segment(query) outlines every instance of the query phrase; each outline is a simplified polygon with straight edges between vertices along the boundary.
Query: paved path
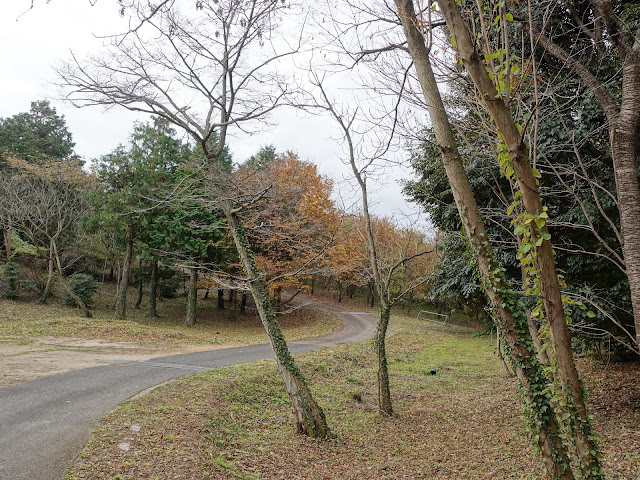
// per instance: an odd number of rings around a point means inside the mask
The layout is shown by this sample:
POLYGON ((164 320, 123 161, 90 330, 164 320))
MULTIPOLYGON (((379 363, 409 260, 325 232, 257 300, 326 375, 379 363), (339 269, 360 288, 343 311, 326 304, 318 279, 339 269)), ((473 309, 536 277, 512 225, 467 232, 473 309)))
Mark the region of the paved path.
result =
MULTIPOLYGON (((169 380, 206 370, 274 357, 269 344, 256 345, 160 357, 144 362, 123 361, 108 365, 64 373, 0 388, 0 480, 55 480, 63 478, 66 470, 89 439, 90 433, 98 421, 123 401, 144 390, 169 380)), ((327 306, 317 306, 337 314, 344 320, 345 326, 342 330, 323 336, 288 343, 292 353, 300 353, 340 344, 362 341, 373 336, 376 321, 373 315, 354 312, 343 312, 327 306)))

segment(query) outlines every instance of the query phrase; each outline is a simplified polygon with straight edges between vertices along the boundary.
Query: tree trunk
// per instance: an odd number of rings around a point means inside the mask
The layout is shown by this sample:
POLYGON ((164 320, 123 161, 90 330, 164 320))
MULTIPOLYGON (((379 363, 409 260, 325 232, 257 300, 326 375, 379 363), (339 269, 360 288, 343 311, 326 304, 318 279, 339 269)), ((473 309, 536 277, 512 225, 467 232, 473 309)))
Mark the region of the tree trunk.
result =
POLYGON ((443 161, 462 223, 473 248, 486 293, 492 305, 499 324, 509 348, 512 364, 521 386, 535 445, 540 449, 549 477, 554 479, 573 480, 574 476, 569 464, 568 453, 559 435, 557 421, 551 405, 549 393, 545 391, 547 382, 540 364, 533 349, 526 322, 526 318, 518 301, 518 294, 506 285, 488 240, 483 222, 464 168, 430 62, 422 33, 416 26, 416 16, 412 0, 395 0, 407 40, 408 46, 425 99, 443 161))
POLYGON ((229 288, 229 293, 228 300, 230 305, 229 312, 229 319, 234 321, 236 314, 237 302, 236 297, 237 299, 236 290, 232 288, 230 290, 229 288))
POLYGON ((140 307, 142 301, 143 295, 143 286, 142 265, 142 258, 139 258, 138 275, 138 295, 134 308, 137 309, 140 307))
POLYGON ((312 275, 311 278, 311 290, 310 294, 313 295, 314 295, 315 285, 315 275, 312 275))
POLYGON ((530 312, 527 312, 527 319, 528 327, 530 334, 532 338, 533 344, 537 352, 537 356, 541 364, 545 365, 549 365, 549 358, 545 350, 543 350, 543 344, 540 338, 538 326, 535 322, 531 317, 530 312))
POLYGON ((93 317, 87 305, 83 301, 73 290, 68 284, 63 274, 62 267, 55 240, 51 239, 54 253, 57 270, 62 284, 65 289, 72 298, 83 312, 86 318, 91 318, 93 317))
POLYGON ((115 311, 116 311, 116 318, 121 319, 126 319, 126 300, 129 276, 130 274, 131 263, 133 248, 133 230, 131 226, 128 226, 125 253, 123 261, 118 291, 117 295, 115 311))
POLYGON ((510 370, 502 351, 502 345, 500 333, 498 330, 496 333, 496 351, 499 358, 506 372, 509 377, 513 377, 514 375, 512 371, 510 370))
POLYGON ((217 291, 217 308, 221 310, 224 310, 224 290, 220 287, 217 291))
POLYGON ((189 280, 187 290, 187 301, 185 321, 185 325, 189 327, 193 327, 196 322, 197 298, 197 281, 198 273, 195 266, 190 268, 189 280))
POLYGON ((640 50, 633 50, 627 54, 622 70, 623 74, 622 98, 620 111, 615 121, 610 120, 613 126, 610 131, 611 144, 623 242, 623 251, 627 276, 629 281, 636 334, 636 343, 640 351, 640 188, 638 176, 638 137, 640 130, 640 50))
POLYGON ((55 272, 54 251, 54 243, 53 239, 50 239, 50 243, 48 263, 48 272, 47 281, 44 290, 40 299, 38 303, 46 303, 50 294, 50 291, 55 272))
POLYGON ((72 298, 83 312, 86 318, 92 318, 93 316, 86 304, 82 300, 72 289, 69 285, 65 277, 59 271, 60 280, 64 288, 67 292, 72 298))
POLYGON ((247 298, 247 292, 245 291, 242 292, 240 310, 241 314, 243 314, 246 312, 247 298))
POLYGON ((390 389, 388 366, 386 352, 386 334, 390 317, 390 306, 385 302, 381 307, 380 318, 377 326, 375 343, 378 363, 378 370, 377 374, 378 380, 378 394, 379 412, 383 415, 388 416, 393 414, 390 389))
MULTIPOLYGON (((379 414, 387 416, 393 414, 389 384, 388 368, 385 347, 386 335, 390 314, 391 305, 389 292, 390 288, 388 280, 383 280, 381 269, 379 265, 376 241, 372 229, 370 213, 368 206, 368 197, 366 180, 356 164, 354 153, 354 148, 347 130, 345 129, 350 153, 349 157, 352 171, 360 187, 361 193, 362 209, 365 221, 366 234, 370 265, 374 279, 369 283, 372 295, 372 304, 376 290, 380 300, 380 315, 377 327, 376 338, 376 348, 378 364, 378 392, 379 414)), ((340 285, 340 301, 342 294, 342 289, 340 285)))
POLYGON ((158 259, 154 257, 151 263, 151 268, 149 288, 149 302, 148 317, 153 318, 157 317, 156 302, 157 298, 158 276, 158 259))
POLYGON ((221 201, 222 207, 226 217, 241 261, 249 280, 249 287, 253 296, 259 315, 269 339, 274 352, 279 371, 284 382, 292 404, 298 431, 312 437, 326 437, 330 433, 323 410, 317 404, 313 398, 302 373, 298 368, 289 350, 276 319, 276 313, 271 304, 265 282, 257 267, 254 255, 249 245, 244 228, 240 223, 237 215, 227 201, 221 201))
MULTIPOLYGON (((535 222, 530 223, 532 229, 538 229, 537 236, 545 236, 540 246, 536 247, 536 258, 543 302, 556 355, 558 373, 565 393, 569 401, 577 411, 577 415, 572 415, 575 441, 580 462, 580 468, 586 479, 603 479, 604 475, 599 459, 599 447, 593 438, 594 436, 584 399, 582 387, 574 361, 570 334, 566 320, 553 251, 546 221, 542 228, 537 227, 535 222)), ((448 27, 455 41, 455 48, 478 90, 485 101, 484 103, 504 141, 511 158, 512 165, 524 207, 529 215, 538 216, 544 212, 538 188, 529 157, 528 149, 505 102, 497 95, 496 87, 487 72, 456 4, 456 0, 437 0, 448 27)))

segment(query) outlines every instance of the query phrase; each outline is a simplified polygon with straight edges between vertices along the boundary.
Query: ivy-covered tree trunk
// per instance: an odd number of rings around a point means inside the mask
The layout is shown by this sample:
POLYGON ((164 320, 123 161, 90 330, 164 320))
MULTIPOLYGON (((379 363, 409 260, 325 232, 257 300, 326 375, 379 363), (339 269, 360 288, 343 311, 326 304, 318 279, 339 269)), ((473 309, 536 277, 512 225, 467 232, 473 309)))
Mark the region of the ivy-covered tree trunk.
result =
POLYGON ((568 452, 559 435, 559 430, 550 395, 546 390, 547 381, 536 355, 529 332, 524 307, 519 300, 519 294, 506 284, 502 270, 495 260, 478 207, 473 194, 433 72, 422 32, 417 27, 417 19, 412 0, 395 0, 419 82, 423 92, 446 172, 463 226, 472 246, 478 265, 484 288, 506 342, 512 364, 522 389, 525 408, 528 413, 533 442, 541 453, 550 479, 574 480, 574 476, 569 463, 568 452))
POLYGON ((275 355, 278 368, 291 401, 298 431, 312 437, 326 437, 330 433, 323 410, 314 400, 302 373, 298 368, 291 354, 278 324, 275 312, 271 304, 266 284, 258 269, 253 253, 248 242, 244 228, 241 224, 237 214, 227 202, 222 201, 222 206, 243 267, 249 279, 249 287, 255 302, 257 310, 266 332, 275 355))
POLYGON ((157 317, 157 309, 156 304, 157 298, 158 276, 158 259, 154 257, 151 263, 151 267, 149 289, 149 302, 148 317, 152 318, 157 317))
POLYGON ((455 41, 455 48, 478 90, 482 93, 485 105, 500 133, 507 148, 524 207, 528 215, 536 220, 529 224, 534 236, 541 239, 541 244, 536 243, 536 257, 542 298, 554 347, 558 373, 567 399, 574 438, 579 457, 580 469, 585 479, 595 480, 605 478, 599 458, 599 449, 590 422, 581 384, 573 356, 571 337, 566 320, 561 290, 548 228, 545 220, 546 214, 542 204, 537 183, 530 160, 528 149, 508 107, 498 93, 473 42, 469 31, 461 15, 455 0, 437 0, 448 27, 455 41))
POLYGON ((390 388, 388 365, 386 351, 386 335, 390 318, 390 307, 386 301, 381 308, 379 321, 377 326, 375 343, 378 363, 378 369, 377 373, 378 383, 378 394, 379 412, 384 415, 390 415, 393 413, 390 388))
POLYGON ((185 325, 189 327, 193 327, 196 322, 197 300, 197 279, 198 275, 196 267, 191 267, 189 273, 189 278, 187 290, 187 301, 185 321, 185 325))
POLYGON ((132 226, 127 226, 127 234, 125 252, 122 266, 119 286, 117 296, 115 309, 116 313, 116 318, 121 319, 126 319, 126 300, 129 276, 130 275, 131 263, 133 251, 133 230, 132 226))
POLYGON ((50 239, 50 243, 48 257, 48 265, 47 272, 48 270, 47 280, 41 298, 39 299, 39 303, 46 303, 50 294, 51 287, 53 280, 55 272, 54 249, 54 243, 53 239, 50 239))

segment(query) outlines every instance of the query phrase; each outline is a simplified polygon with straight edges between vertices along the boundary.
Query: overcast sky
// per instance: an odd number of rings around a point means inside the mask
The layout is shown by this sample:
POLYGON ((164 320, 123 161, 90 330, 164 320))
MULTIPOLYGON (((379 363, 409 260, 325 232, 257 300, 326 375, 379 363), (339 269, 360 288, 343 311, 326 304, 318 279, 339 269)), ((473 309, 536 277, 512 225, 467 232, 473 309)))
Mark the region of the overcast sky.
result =
MULTIPOLYGON (((109 152, 119 144, 125 142, 135 120, 145 120, 145 118, 119 108, 106 111, 98 107, 77 109, 58 99, 64 94, 54 86, 55 76, 53 66, 68 57, 71 50, 79 56, 99 52, 103 42, 98 36, 127 30, 128 19, 119 17, 116 0, 53 0, 47 4, 45 0, 34 0, 34 8, 29 10, 31 0, 3 0, 0 22, 0 44, 3 45, 0 75, 0 117, 6 117, 29 110, 31 100, 48 99, 65 118, 76 143, 76 152, 88 160, 109 152)), ((298 153, 301 158, 316 163, 322 173, 331 177, 339 184, 349 176, 349 171, 341 160, 342 152, 340 145, 334 139, 338 134, 330 120, 320 117, 313 118, 290 110, 282 110, 270 118, 274 126, 263 134, 231 138, 229 143, 235 162, 241 162, 264 145, 273 144, 278 151, 291 150, 298 153)), ((409 171, 396 165, 373 190, 374 208, 377 215, 396 214, 400 211, 415 211, 415 207, 404 202, 397 180, 411 176, 409 171)))

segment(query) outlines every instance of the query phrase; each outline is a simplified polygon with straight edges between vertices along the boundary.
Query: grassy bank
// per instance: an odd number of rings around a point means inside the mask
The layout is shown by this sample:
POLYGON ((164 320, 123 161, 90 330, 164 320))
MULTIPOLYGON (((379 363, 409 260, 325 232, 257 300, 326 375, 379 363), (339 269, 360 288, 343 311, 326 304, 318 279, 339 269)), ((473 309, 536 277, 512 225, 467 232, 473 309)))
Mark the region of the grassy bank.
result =
MULTIPOLYGON (((441 327, 395 316, 389 340, 390 369, 396 415, 382 419, 377 413, 374 361, 370 342, 301 355, 298 360, 327 416, 337 438, 318 442, 295 434, 290 407, 273 362, 267 361, 195 375, 158 389, 141 398, 123 404, 102 422, 90 442, 68 474, 67 479, 278 479, 542 479, 541 469, 523 432, 515 380, 506 377, 494 354, 491 338, 472 338, 472 330, 461 327, 441 327), (118 445, 129 444, 127 452, 118 445)), ((607 395, 605 389, 618 388, 634 375, 637 386, 638 366, 590 370, 587 386, 591 394, 596 427, 602 435, 608 479, 637 479, 640 471, 640 409, 607 395)), ((588 362, 581 362, 584 371, 594 367, 588 362)), ((626 389, 631 398, 640 391, 626 389)))
MULTIPOLYGON (((0 299, 0 340, 23 343, 33 337, 46 336, 85 338, 97 338, 105 340, 173 345, 186 344, 211 344, 216 336, 216 343, 224 346, 245 345, 267 342, 267 337, 256 313, 249 308, 244 315, 235 310, 233 316, 228 306, 223 310, 218 309, 215 292, 205 301, 201 290, 198 305, 197 325, 191 328, 184 326, 185 300, 183 296, 166 299, 158 303, 158 318, 147 318, 146 297, 140 309, 134 309, 136 293, 132 287, 127 298, 127 320, 114 320, 113 305, 115 294, 115 285, 105 284, 99 291, 92 311, 94 318, 88 319, 83 317, 80 310, 64 305, 60 299, 53 298, 49 303, 42 305, 26 301, 12 301, 0 299)), ((296 339, 319 335, 337 330, 342 326, 341 320, 333 315, 315 310, 304 308, 280 317, 280 324, 288 339, 296 339)))

